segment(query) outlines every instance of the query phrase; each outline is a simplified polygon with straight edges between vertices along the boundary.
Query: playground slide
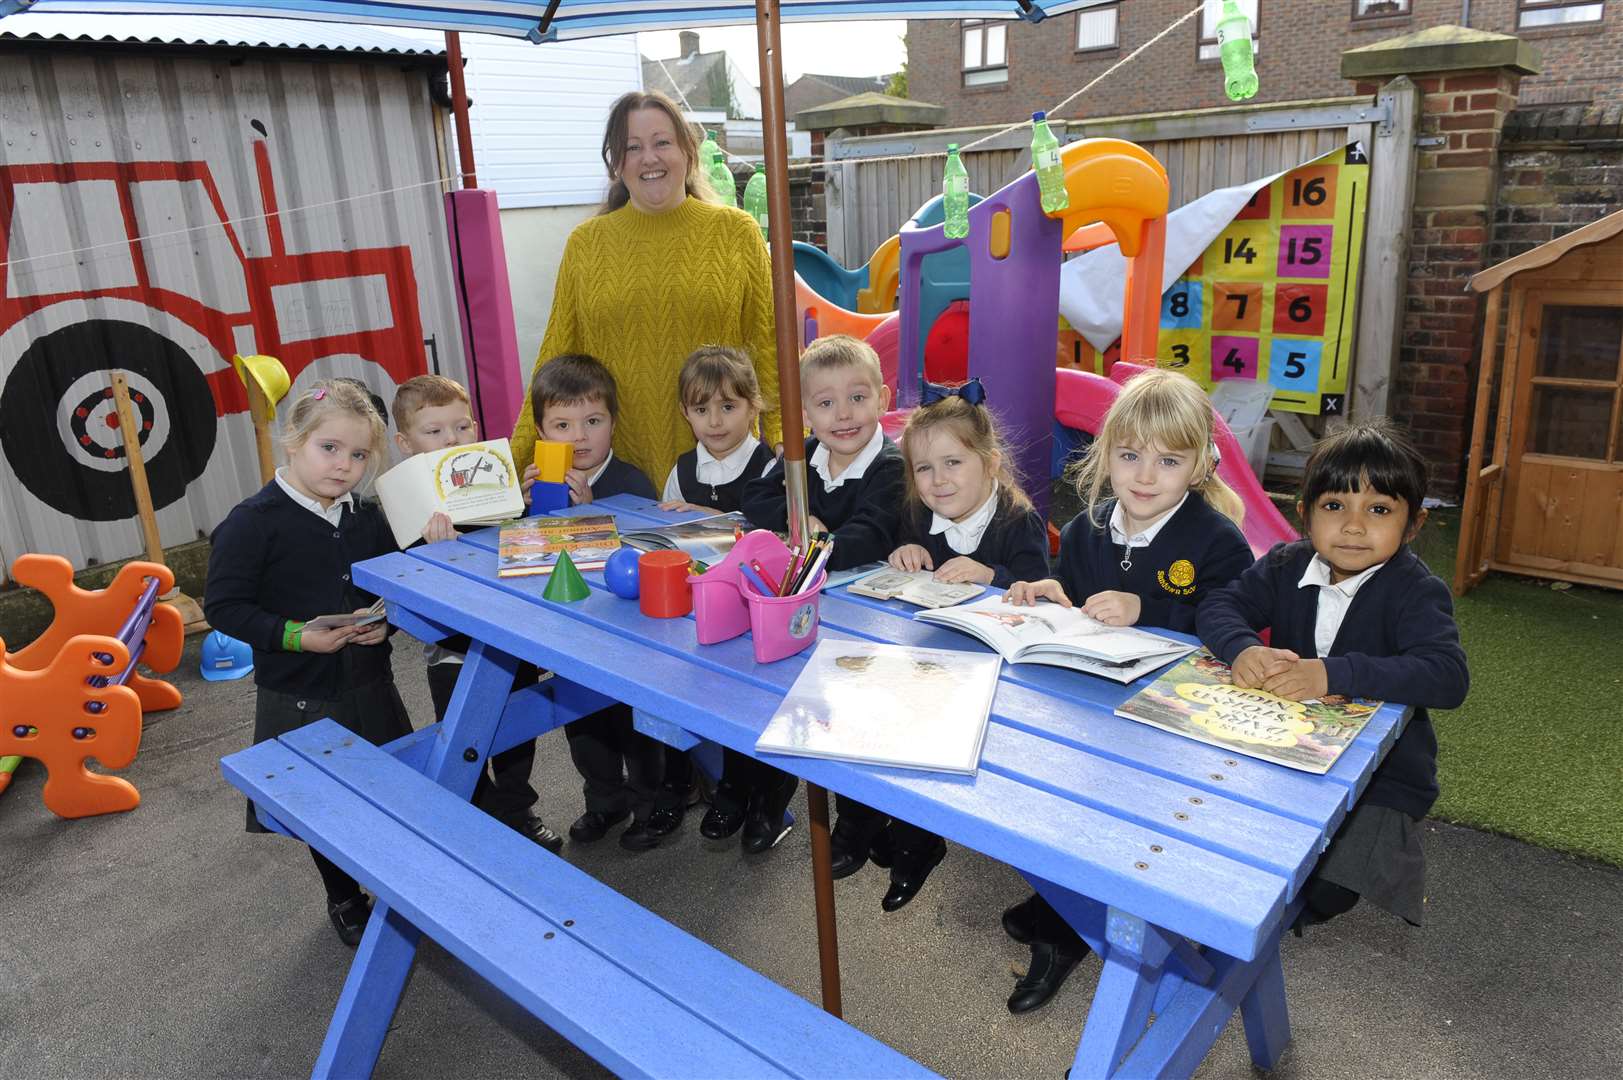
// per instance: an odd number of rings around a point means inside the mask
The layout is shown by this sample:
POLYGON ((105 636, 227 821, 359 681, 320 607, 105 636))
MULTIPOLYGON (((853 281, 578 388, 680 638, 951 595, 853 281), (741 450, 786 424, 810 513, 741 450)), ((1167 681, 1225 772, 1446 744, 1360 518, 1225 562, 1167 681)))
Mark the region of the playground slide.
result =
MULTIPOLYGON (((1218 470, 1219 476, 1240 496, 1246 510, 1242 530, 1255 555, 1260 556, 1277 543, 1295 540, 1299 537, 1270 499, 1248 464, 1244 452, 1221 417, 1215 417, 1216 441, 1222 460, 1218 470)), ((1070 428, 1091 433, 1097 432, 1122 383, 1145 369, 1140 365, 1116 363, 1109 378, 1088 372, 1071 369, 1056 369, 1055 417, 1058 422, 1070 428)))

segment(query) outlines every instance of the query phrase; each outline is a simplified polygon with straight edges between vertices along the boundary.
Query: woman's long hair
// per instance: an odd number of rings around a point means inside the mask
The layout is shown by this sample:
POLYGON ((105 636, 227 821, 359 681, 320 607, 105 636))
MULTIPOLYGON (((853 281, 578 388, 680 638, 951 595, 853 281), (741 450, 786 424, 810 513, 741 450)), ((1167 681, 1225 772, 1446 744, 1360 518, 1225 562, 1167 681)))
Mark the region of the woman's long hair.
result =
POLYGON ((686 159, 685 190, 690 197, 712 202, 717 200, 708 178, 701 169, 699 159, 699 143, 692 125, 685 121, 678 106, 666 96, 656 91, 642 91, 623 94, 612 107, 604 131, 601 153, 611 183, 598 213, 606 214, 625 206, 629 200, 628 190, 620 176, 624 162, 630 115, 634 111, 651 108, 662 110, 672 123, 673 136, 686 159))

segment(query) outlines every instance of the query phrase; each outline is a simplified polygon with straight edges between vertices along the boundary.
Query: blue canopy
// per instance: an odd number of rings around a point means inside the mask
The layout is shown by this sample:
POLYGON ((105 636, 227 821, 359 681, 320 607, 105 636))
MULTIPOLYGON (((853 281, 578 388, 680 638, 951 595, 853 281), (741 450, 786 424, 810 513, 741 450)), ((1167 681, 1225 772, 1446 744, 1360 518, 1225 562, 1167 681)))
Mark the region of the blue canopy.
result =
MULTIPOLYGON (((23 11, 103 14, 228 15, 295 18, 350 23, 406 26, 437 30, 488 33, 529 38, 539 42, 648 31, 755 23, 755 0, 553 0, 549 3, 506 0, 463 0, 449 3, 436 0, 229 0, 223 3, 200 0, 0 0, 0 18, 23 11)), ((1112 2, 1108 0, 780 0, 782 22, 921 19, 1019 18, 1029 21, 1112 2)))

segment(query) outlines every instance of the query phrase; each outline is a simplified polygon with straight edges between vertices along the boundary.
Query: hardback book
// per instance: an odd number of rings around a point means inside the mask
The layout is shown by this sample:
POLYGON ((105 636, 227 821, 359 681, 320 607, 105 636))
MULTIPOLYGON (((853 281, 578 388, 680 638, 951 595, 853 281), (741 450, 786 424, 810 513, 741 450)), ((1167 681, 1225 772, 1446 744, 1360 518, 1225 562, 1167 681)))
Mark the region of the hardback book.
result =
POLYGON ((1045 601, 1028 607, 1007 604, 999 594, 957 607, 922 611, 913 616, 916 620, 943 625, 979 638, 1011 663, 1036 663, 1065 667, 1125 683, 1192 652, 1196 647, 1134 627, 1111 627, 1091 618, 1080 610, 1045 601))
POLYGON ((418 539, 434 512, 446 513, 454 525, 494 525, 522 515, 525 509, 518 471, 514 467, 508 439, 502 438, 412 455, 377 478, 375 487, 397 544, 404 549, 418 539))
POLYGON ((656 528, 639 528, 627 531, 622 536, 624 543, 645 551, 666 549, 683 551, 696 561, 707 565, 717 563, 727 555, 738 538, 753 529, 741 512, 730 512, 656 528))
POLYGON ((929 570, 913 571, 885 570, 851 582, 847 589, 849 593, 885 600, 896 599, 925 608, 942 608, 957 605, 973 599, 985 592, 985 586, 972 583, 947 583, 934 580, 934 573, 929 570))
POLYGON ((978 767, 1001 662, 996 656, 825 638, 820 641, 755 746, 758 751, 972 775, 978 767))
POLYGON ((1325 774, 1383 703, 1335 696, 1307 702, 1291 701, 1260 689, 1242 689, 1232 685, 1230 668, 1203 649, 1167 671, 1116 709, 1117 715, 1234 752, 1311 773, 1325 774))
POLYGON ((622 546, 613 515, 606 514, 574 517, 531 517, 509 522, 501 527, 498 546, 498 577, 543 575, 552 573, 562 553, 567 551, 574 566, 583 571, 602 568, 610 556, 622 546))
POLYGON ((364 626, 373 624, 386 619, 385 602, 380 598, 362 613, 347 613, 323 615, 307 621, 303 626, 303 630, 319 630, 345 626, 364 626))

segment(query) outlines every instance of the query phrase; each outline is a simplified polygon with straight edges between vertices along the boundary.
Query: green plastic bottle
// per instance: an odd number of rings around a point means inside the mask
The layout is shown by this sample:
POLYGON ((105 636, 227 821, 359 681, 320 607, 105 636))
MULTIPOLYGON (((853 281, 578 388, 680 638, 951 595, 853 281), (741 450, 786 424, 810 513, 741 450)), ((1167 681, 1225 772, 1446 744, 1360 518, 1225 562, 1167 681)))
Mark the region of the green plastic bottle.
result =
POLYGON ((969 181, 965 167, 959 157, 957 143, 948 145, 948 156, 943 177, 944 223, 944 235, 950 238, 962 238, 967 236, 969 231, 968 208, 969 181))
POLYGON ((766 177, 761 171, 752 169, 752 173, 745 187, 743 205, 744 210, 752 216, 760 227, 764 239, 769 236, 769 222, 766 177))
POLYGON ((702 170, 709 180, 721 203, 728 206, 737 206, 736 186, 731 171, 727 166, 725 154, 716 142, 712 133, 706 130, 704 140, 700 146, 700 155, 702 170))
POLYGON ((1059 151, 1059 142, 1047 124, 1045 111, 1037 111, 1032 114, 1033 128, 1031 147, 1033 167, 1036 174, 1041 194, 1041 204, 1044 211, 1050 213, 1060 212, 1068 209, 1069 203, 1059 151))
POLYGON ((1240 10, 1237 0, 1224 0, 1221 17, 1215 29, 1225 76, 1225 90, 1229 99, 1239 101, 1253 98, 1258 90, 1258 80, 1255 72, 1250 23, 1244 12, 1240 10))

